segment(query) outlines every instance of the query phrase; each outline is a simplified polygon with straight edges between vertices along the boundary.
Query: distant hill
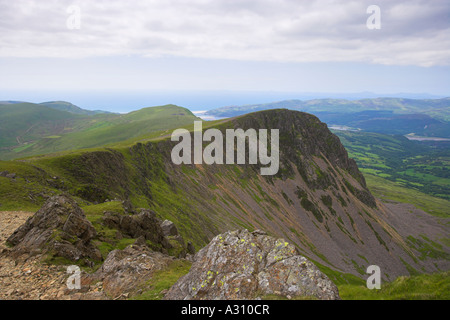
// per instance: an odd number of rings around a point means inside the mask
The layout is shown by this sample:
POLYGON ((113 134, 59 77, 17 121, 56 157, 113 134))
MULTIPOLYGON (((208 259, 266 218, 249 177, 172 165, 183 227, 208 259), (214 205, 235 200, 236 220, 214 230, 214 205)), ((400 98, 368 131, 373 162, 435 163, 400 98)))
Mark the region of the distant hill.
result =
MULTIPOLYGON (((81 114, 52 108, 42 104, 22 103, 18 104, 8 104, 0 105, 0 159, 5 160, 61 151, 95 147, 127 140, 168 128, 173 128, 189 124, 198 119, 187 109, 172 105, 157 107, 146 108, 126 114, 99 113, 95 114, 81 114)), ((68 107, 74 111, 79 110, 64 103, 54 103, 53 106, 62 107, 68 107)))
POLYGON ((4 104, 6 105, 11 104, 15 104, 26 103, 23 101, 0 101, 0 105, 4 104))
MULTIPOLYGON (((83 109, 69 102, 63 101, 49 101, 51 102, 46 102, 40 103, 38 104, 46 106, 50 108, 62 111, 66 111, 74 114, 87 115, 93 115, 103 113, 111 113, 111 112, 99 110, 93 110, 95 111, 87 110, 83 109)), ((27 103, 31 104, 35 104, 36 103, 32 103, 23 101, 0 101, 0 105, 11 105, 27 103)))
POLYGON ((231 106, 210 110, 205 115, 216 117, 233 117, 257 111, 282 108, 306 112, 316 115, 323 121, 330 125, 343 125, 368 131, 389 134, 407 134, 412 133, 433 137, 450 137, 450 98, 436 99, 422 99, 378 98, 376 99, 366 99, 353 101, 340 99, 320 99, 303 101, 299 100, 290 100, 261 104, 238 106, 231 106))
POLYGON ((419 136, 436 137, 450 137, 450 122, 436 119, 428 115, 415 113, 413 114, 397 114, 390 111, 373 111, 369 110, 364 112, 348 113, 320 112, 315 113, 322 121, 330 125, 339 125, 362 130, 369 132, 404 135, 412 133, 419 136))
POLYGON ((50 102, 45 102, 41 103, 41 104, 51 108, 54 109, 65 111, 76 114, 87 115, 93 115, 103 113, 112 113, 106 111, 96 110, 92 111, 83 109, 69 102, 61 101, 54 101, 50 102))
POLYGON ((73 127, 80 118, 78 115, 63 111, 51 109, 46 106, 28 103, 15 103, 13 104, 6 104, 0 105, 0 150, 4 150, 11 147, 20 147, 25 143, 30 142, 43 137, 62 133, 68 128, 73 127))
POLYGON ((438 119, 450 121, 450 98, 436 99, 414 99, 392 98, 377 98, 375 99, 349 100, 341 99, 325 99, 303 100, 289 100, 260 104, 237 106, 228 106, 211 110, 207 112, 208 115, 220 117, 232 117, 245 114, 252 112, 273 109, 283 108, 312 113, 323 112, 346 113, 352 113, 370 110, 383 111, 391 111, 397 114, 409 114, 413 113, 426 114, 438 119))

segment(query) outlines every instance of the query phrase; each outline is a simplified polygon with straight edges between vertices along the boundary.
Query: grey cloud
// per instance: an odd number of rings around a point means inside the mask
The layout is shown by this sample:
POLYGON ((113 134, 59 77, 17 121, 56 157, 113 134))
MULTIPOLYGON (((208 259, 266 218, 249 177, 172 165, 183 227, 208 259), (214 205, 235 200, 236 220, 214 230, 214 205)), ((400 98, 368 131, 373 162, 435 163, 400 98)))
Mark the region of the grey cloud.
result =
POLYGON ((405 64, 426 66, 450 64, 450 41, 448 36, 450 28, 450 2, 446 0, 425 1, 421 0, 336 1, 328 0, 313 1, 305 0, 181 0, 150 1, 90 0, 35 0, 0 0, 0 9, 2 16, 0 23, 0 56, 27 56, 31 57, 48 56, 74 57, 129 54, 148 55, 171 55, 195 57, 246 60, 307 61, 351 61, 401 65, 405 64), (66 29, 65 22, 68 16, 65 10, 70 4, 78 4, 82 10, 82 29, 75 31, 66 29), (366 10, 371 3, 379 5, 382 12, 382 30, 368 30, 365 25, 368 17, 366 10))

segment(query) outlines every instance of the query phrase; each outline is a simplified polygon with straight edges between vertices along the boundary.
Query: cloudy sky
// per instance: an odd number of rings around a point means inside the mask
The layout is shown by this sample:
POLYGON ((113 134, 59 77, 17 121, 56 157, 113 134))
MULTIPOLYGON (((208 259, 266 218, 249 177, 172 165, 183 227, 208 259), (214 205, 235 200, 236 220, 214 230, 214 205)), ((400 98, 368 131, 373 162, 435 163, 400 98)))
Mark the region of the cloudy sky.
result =
POLYGON ((78 0, 0 0, 0 71, 0 100, 37 98, 36 91, 59 99, 62 92, 177 92, 223 91, 280 92, 326 92, 335 93, 368 91, 378 93, 428 93, 436 95, 450 95, 450 0, 372 0, 368 1, 294 0, 78 0), (373 4, 379 6, 381 29, 369 29, 366 22, 373 13, 366 10, 373 4))

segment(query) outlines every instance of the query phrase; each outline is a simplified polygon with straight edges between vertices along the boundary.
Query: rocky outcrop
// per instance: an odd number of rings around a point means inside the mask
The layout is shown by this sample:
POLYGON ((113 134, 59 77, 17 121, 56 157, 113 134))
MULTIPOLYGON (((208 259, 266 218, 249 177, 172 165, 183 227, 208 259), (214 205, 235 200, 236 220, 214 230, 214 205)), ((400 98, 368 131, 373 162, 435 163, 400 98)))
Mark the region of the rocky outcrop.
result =
POLYGON ((92 225, 86 218, 85 214, 75 201, 66 196, 56 196, 47 200, 43 206, 7 239, 7 243, 13 246, 12 255, 18 257, 24 254, 32 255, 48 253, 52 255, 62 257, 72 261, 78 261, 85 258, 95 260, 101 260, 101 255, 99 251, 90 241, 96 236, 96 231, 92 225))
POLYGON ((157 250, 171 255, 177 257, 184 258, 188 254, 196 253, 192 245, 186 245, 184 239, 179 233, 174 223, 168 220, 162 221, 158 219, 155 212, 145 209, 140 209, 140 212, 132 215, 128 214, 121 214, 113 212, 104 212, 103 224, 109 228, 116 229, 126 236, 135 239, 140 239, 141 242, 150 246, 153 250, 157 250))
POLYGON ((275 295, 290 298, 307 296, 325 300, 340 299, 337 287, 312 263, 302 256, 298 255, 295 247, 281 239, 271 237, 260 231, 250 232, 246 230, 225 233, 215 237, 209 244, 195 255, 193 264, 189 273, 183 277, 170 289, 165 298, 169 300, 214 299, 226 300, 233 299, 250 299, 263 298, 268 295, 275 295))
POLYGON ((99 281, 103 281, 103 290, 112 298, 116 298, 123 295, 130 296, 136 293, 145 283, 151 279, 154 273, 167 267, 175 259, 161 253, 149 250, 147 246, 132 245, 123 250, 115 250, 110 253, 100 269, 90 277, 90 282, 94 283, 99 281))
POLYGON ((164 236, 176 236, 178 235, 178 231, 175 225, 172 221, 166 220, 161 223, 161 226, 164 236))
POLYGON ((16 173, 10 173, 7 171, 1 171, 0 173, 0 177, 3 177, 11 179, 15 179, 17 177, 16 173))
POLYGON ((116 229, 131 238, 136 239, 142 237, 154 243, 163 244, 163 246, 167 246, 164 240, 164 234, 161 225, 160 220, 156 218, 156 213, 150 210, 141 209, 140 213, 133 215, 125 215, 117 213, 105 212, 103 219, 103 224, 110 228, 116 229))

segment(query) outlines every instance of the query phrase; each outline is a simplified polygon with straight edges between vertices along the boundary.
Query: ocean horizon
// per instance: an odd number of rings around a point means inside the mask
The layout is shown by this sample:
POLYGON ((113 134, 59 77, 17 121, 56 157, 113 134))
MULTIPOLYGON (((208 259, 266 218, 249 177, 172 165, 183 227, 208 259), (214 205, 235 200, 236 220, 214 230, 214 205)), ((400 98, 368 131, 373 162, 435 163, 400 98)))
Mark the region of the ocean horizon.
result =
POLYGON ((410 94, 406 93, 392 94, 378 94, 369 92, 353 93, 323 93, 248 91, 138 91, 134 92, 126 91, 103 92, 99 91, 94 92, 76 91, 35 91, 31 92, 0 90, 0 101, 22 101, 34 103, 39 103, 51 101, 66 101, 86 110, 100 110, 118 113, 127 113, 144 108, 172 104, 180 106, 196 112, 206 111, 227 106, 238 106, 252 104, 261 104, 294 99, 302 100, 323 99, 328 98, 354 100, 367 98, 388 97, 417 98, 440 98, 445 97, 428 94, 410 94))

